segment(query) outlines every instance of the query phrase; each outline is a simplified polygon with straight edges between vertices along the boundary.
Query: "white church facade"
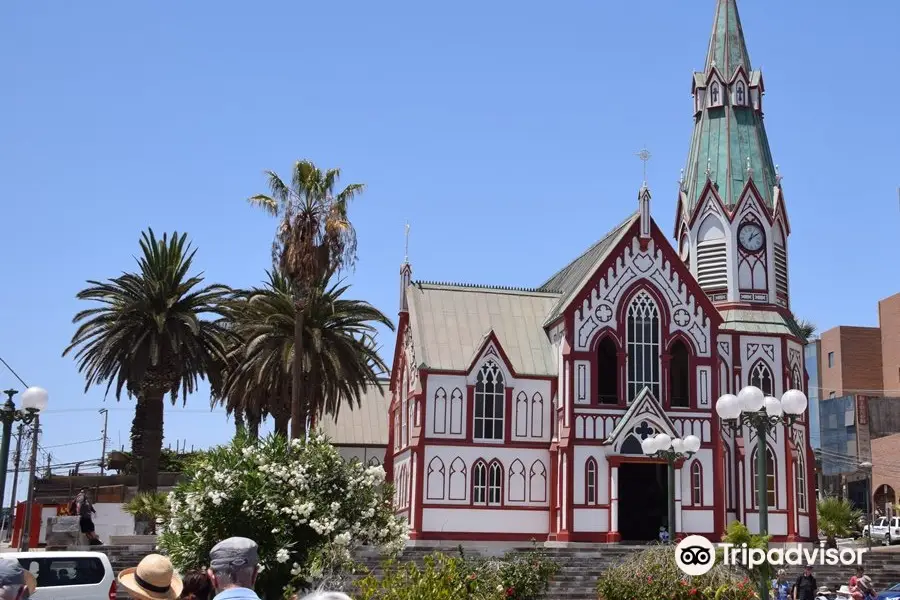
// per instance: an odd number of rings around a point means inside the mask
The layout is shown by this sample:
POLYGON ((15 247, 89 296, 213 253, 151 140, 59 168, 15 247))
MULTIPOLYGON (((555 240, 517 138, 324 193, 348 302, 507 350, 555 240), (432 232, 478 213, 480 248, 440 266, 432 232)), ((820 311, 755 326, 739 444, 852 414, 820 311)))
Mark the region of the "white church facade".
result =
POLYGON ((679 194, 673 246, 650 216, 650 190, 640 188, 637 211, 541 285, 526 289, 414 281, 408 263, 401 270, 401 309, 391 381, 386 468, 395 488, 395 509, 408 519, 413 540, 546 541, 609 542, 653 539, 663 525, 677 533, 720 537, 729 522, 738 519, 757 531, 756 452, 766 452, 769 532, 777 540, 808 540, 816 537, 814 466, 806 417, 788 428, 776 427, 763 445, 748 427, 736 433, 720 423, 713 406, 719 396, 753 384, 774 397, 806 386, 801 337, 789 308, 787 239, 790 231, 781 180, 771 158, 762 118, 762 73, 751 69, 735 0, 718 0, 705 70, 693 76, 694 132, 679 194), (676 464, 675 490, 668 490, 666 462, 642 455, 641 440, 661 431, 674 438, 695 435, 702 441, 698 453, 676 464), (668 522, 667 501, 672 493, 676 503, 674 528, 668 522))

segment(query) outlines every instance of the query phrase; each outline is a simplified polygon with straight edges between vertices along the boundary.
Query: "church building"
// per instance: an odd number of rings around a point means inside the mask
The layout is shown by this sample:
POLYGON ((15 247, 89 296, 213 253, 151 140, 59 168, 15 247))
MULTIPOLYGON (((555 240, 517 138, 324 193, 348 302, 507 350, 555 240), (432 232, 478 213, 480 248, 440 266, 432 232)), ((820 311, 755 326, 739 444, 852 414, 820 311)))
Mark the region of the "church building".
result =
POLYGON ((790 311, 787 243, 790 230, 785 197, 763 125, 763 74, 751 67, 735 0, 718 0, 704 69, 692 78, 694 130, 678 196, 673 245, 650 215, 650 192, 645 183, 638 193, 637 210, 582 254, 533 289, 414 281, 409 263, 401 267, 400 317, 391 378, 386 470, 395 487, 395 509, 408 519, 412 540, 544 541, 609 542, 654 539, 663 525, 678 535, 698 534, 717 539, 735 519, 758 531, 756 455, 766 452, 769 532, 776 541, 810 540, 816 537, 814 466, 807 415, 790 427, 774 427, 763 444, 749 428, 736 432, 720 423, 714 407, 717 398, 751 384, 778 398, 788 389, 806 390, 802 338, 790 311), (667 463, 642 454, 641 440, 662 431, 673 438, 700 437, 700 451, 675 465, 675 490, 668 489, 667 463), (676 504, 674 529, 668 523, 667 502, 673 494, 676 504))

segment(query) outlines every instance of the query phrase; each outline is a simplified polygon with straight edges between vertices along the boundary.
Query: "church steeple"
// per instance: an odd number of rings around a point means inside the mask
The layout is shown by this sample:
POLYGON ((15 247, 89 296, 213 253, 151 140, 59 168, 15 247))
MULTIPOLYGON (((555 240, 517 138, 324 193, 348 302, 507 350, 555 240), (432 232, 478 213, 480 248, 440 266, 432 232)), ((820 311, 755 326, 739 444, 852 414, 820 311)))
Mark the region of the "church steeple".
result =
POLYGON ((705 70, 694 74, 692 85, 695 124, 686 169, 686 176, 681 183, 682 207, 685 217, 689 218, 706 197, 701 197, 709 181, 725 207, 733 207, 742 199, 751 180, 760 200, 772 210, 775 199, 776 174, 763 122, 762 97, 765 91, 761 72, 752 70, 736 0, 717 0, 713 29, 709 40, 705 70))
POLYGON ((790 233, 779 175, 773 161, 763 121, 762 99, 765 90, 761 71, 752 69, 736 0, 717 0, 704 71, 693 74, 694 128, 684 175, 679 181, 679 208, 676 214, 676 236, 680 254, 712 301, 788 307, 787 254, 787 237, 790 233))

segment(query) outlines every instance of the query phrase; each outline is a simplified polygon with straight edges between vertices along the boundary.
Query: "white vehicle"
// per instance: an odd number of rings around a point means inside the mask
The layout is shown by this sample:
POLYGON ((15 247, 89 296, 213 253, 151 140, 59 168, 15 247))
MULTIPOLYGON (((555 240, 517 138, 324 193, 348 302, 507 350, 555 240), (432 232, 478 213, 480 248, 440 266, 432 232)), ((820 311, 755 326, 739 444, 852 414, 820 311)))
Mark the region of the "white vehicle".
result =
POLYGON ((879 517, 873 524, 869 530, 873 541, 880 540, 886 545, 890 545, 896 541, 900 541, 900 517, 879 517))
POLYGON ((30 596, 30 600, 116 600, 117 588, 116 579, 110 561, 105 554, 97 552, 57 551, 23 552, 1 554, 4 559, 18 560, 21 565, 35 576, 37 585, 35 593, 30 596))

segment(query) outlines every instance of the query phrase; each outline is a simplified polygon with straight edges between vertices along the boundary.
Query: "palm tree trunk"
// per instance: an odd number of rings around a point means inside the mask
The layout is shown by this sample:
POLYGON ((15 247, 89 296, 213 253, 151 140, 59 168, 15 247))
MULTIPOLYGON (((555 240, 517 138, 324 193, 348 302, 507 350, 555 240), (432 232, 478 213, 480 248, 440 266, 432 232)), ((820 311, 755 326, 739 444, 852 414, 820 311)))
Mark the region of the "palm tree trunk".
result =
POLYGON ((294 342, 294 352, 292 373, 291 400, 291 439, 303 438, 305 434, 306 422, 303 401, 303 334, 304 318, 302 306, 297 306, 295 313, 294 342))
POLYGON ((283 379, 282 389, 279 397, 272 407, 271 414, 275 422, 275 433, 282 436, 287 437, 290 417, 291 394, 290 387, 290 383, 285 379, 283 379))
POLYGON ((259 432, 260 420, 259 416, 251 412, 247 414, 247 425, 246 430, 248 435, 250 439, 256 441, 259 437, 259 432))
POLYGON ((136 396, 135 412, 131 432, 131 442, 133 465, 134 472, 137 476, 137 480, 138 488, 141 489, 143 472, 142 467, 144 460, 144 450, 145 446, 144 435, 146 427, 146 406, 141 394, 139 392, 136 396))
MULTIPOLYGON (((158 485, 159 468, 163 437, 164 391, 160 391, 149 386, 145 386, 141 391, 141 399, 138 404, 143 404, 143 430, 140 435, 141 445, 141 456, 138 462, 138 493, 156 492, 158 485)), ((144 534, 152 529, 152 523, 145 517, 135 517, 135 533, 139 535, 144 534)), ((136 413, 135 425, 139 419, 136 413)))
POLYGON ((234 411, 235 436, 238 436, 246 432, 246 425, 244 411, 240 408, 236 408, 234 411))

